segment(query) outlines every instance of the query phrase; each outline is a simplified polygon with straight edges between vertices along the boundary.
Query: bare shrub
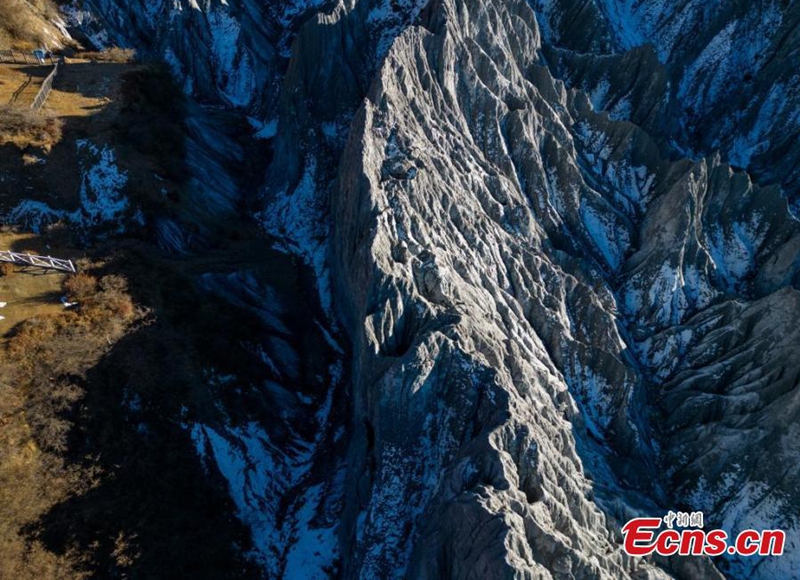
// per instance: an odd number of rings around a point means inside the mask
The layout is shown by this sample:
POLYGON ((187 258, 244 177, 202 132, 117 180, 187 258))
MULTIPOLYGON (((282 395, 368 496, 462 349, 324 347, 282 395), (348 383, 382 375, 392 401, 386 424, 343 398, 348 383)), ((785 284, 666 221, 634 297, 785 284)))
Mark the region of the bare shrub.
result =
POLYGON ((119 275, 115 275, 111 274, 103 277, 100 281, 99 286, 102 291, 107 291, 126 292, 128 289, 128 283, 126 279, 119 275))
POLYGON ((80 322, 88 327, 97 328, 105 328, 129 321, 137 314, 132 298, 127 294, 127 282, 122 276, 114 275, 105 276, 100 279, 85 273, 79 273, 66 279, 64 285, 68 300, 80 302, 80 322))
POLYGON ((0 265, 0 277, 7 277, 12 275, 15 271, 14 265, 9 262, 2 262, 0 265))
POLYGON ((93 296, 97 293, 98 286, 98 282, 95 277, 85 273, 78 273, 67 278, 64 283, 64 290, 66 291, 68 299, 72 301, 83 301, 93 296))
POLYGON ((49 451, 60 452, 66 451, 67 445, 67 437, 72 425, 64 416, 76 402, 80 400, 83 394, 80 388, 67 379, 61 379, 57 381, 49 381, 38 383, 33 383, 28 394, 28 401, 25 409, 27 422, 34 432, 37 441, 41 447, 49 451))
POLYGON ((131 49, 125 49, 117 47, 111 47, 98 52, 87 52, 82 54, 83 57, 95 62, 126 64, 135 62, 137 54, 135 50, 131 49))
POLYGON ((2 105, 0 109, 0 146, 12 144, 22 150, 31 147, 40 148, 48 152, 62 139, 63 121, 56 117, 44 114, 38 114, 27 108, 2 105))
POLYGON ((116 320, 122 321, 126 321, 132 318, 136 311, 130 296, 118 291, 112 290, 97 293, 93 297, 82 304, 81 311, 82 316, 93 326, 101 326, 112 323, 116 320))
POLYGON ((62 329, 67 322, 66 317, 46 316, 40 316, 24 321, 16 330, 7 345, 7 352, 13 358, 21 360, 31 359, 37 351, 62 329))

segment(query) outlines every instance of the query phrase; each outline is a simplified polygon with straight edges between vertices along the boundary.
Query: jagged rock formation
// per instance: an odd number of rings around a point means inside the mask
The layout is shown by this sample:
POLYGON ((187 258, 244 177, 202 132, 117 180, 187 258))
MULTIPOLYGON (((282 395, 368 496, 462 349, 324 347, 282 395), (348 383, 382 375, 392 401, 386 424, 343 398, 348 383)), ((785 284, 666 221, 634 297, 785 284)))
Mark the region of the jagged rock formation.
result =
POLYGON ((795 2, 784 0, 769 1, 757 6, 747 2, 639 3, 627 0, 549 2, 537 0, 533 2, 553 50, 552 59, 566 79, 590 93, 597 108, 646 127, 653 135, 684 154, 707 154, 718 149, 732 165, 747 169, 762 182, 781 183, 794 200, 798 185, 798 153, 792 142, 800 127, 796 103, 798 99, 796 57, 800 39, 800 15, 795 2), (575 53, 592 53, 596 58, 584 59, 575 53))
MULTIPOLYGON (((189 425, 201 456, 226 476, 240 515, 254 530, 257 556, 269 577, 422 578, 786 578, 796 570, 800 556, 794 543, 782 559, 641 561, 622 554, 618 529, 627 518, 682 507, 706 510, 708 522, 736 532, 746 527, 798 529, 797 408, 800 226, 789 210, 798 185, 800 98, 797 91, 798 9, 794 2, 669 3, 479 0, 222 3, 88 1, 113 38, 165 58, 197 99, 233 108, 252 119, 257 137, 270 141, 259 217, 284 250, 297 254, 313 268, 328 329, 348 335, 349 387, 335 362, 299 403, 289 391, 295 352, 273 336, 258 354, 287 378, 266 397, 287 412, 279 420, 235 426, 189 425)), ((277 305, 259 309, 252 300, 269 294, 245 275, 202 281, 208 291, 256 310, 277 338, 286 335, 277 305)), ((201 125, 194 132, 201 181, 208 181, 217 128, 201 125)), ((234 197, 223 176, 206 196, 234 197)))

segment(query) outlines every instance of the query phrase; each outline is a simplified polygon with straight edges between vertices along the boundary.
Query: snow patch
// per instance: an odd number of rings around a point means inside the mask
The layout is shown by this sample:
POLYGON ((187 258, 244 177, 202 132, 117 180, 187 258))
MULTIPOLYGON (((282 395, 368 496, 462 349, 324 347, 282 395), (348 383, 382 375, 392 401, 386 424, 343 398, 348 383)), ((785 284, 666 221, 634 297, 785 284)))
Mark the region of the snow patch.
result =
POLYGON ((61 220, 65 220, 85 230, 101 225, 117 223, 116 233, 122 233, 126 227, 122 220, 129 208, 129 202, 123 193, 128 181, 127 172, 120 170, 116 163, 116 156, 113 149, 107 145, 100 147, 86 139, 75 142, 81 159, 80 207, 72 212, 55 209, 43 202, 31 200, 24 200, 11 210, 6 218, 9 222, 21 225, 35 232, 40 232, 43 227, 61 220))

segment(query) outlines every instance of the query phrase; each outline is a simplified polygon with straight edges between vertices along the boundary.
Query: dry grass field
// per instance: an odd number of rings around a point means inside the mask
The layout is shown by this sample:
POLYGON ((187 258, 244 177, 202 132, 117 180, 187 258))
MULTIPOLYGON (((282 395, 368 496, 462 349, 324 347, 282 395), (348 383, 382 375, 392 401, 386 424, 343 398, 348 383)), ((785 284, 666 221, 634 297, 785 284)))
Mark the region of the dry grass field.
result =
MULTIPOLYGON (((57 315, 65 311, 60 299, 65 294, 62 288, 66 275, 58 272, 39 270, 27 270, 19 266, 3 267, 7 275, 0 275, 0 303, 6 302, 6 306, 0 309, 0 316, 5 317, 0 322, 0 349, 6 343, 9 333, 19 324, 26 320, 38 316, 57 315)), ((0 249, 11 249, 47 255, 51 254, 57 257, 76 258, 76 253, 67 249, 45 247, 41 239, 33 234, 5 233, 0 232, 0 249)))
POLYGON ((30 107, 40 87, 42 82, 52 69, 52 66, 40 66, 16 64, 0 64, 0 105, 19 105, 25 107, 30 107))

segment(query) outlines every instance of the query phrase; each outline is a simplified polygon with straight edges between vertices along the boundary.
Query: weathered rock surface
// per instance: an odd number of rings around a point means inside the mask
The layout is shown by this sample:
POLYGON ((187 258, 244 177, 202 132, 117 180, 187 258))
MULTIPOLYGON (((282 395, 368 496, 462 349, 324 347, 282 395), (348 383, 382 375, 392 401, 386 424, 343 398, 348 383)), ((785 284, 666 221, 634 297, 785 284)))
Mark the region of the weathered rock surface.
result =
MULTIPOLYGON (((265 165, 261 219, 280 244, 312 266, 328 328, 342 328, 349 337, 350 388, 309 393, 318 415, 292 398, 289 379, 270 394, 271 405, 286 406, 282 419, 219 432, 198 424, 192 429, 204 457, 215 459, 264 551, 259 555, 269 576, 321 578, 787 578, 800 566, 800 554, 791 542, 783 559, 641 561, 622 554, 618 527, 632 515, 659 515, 668 508, 703 509, 709 524, 736 532, 747 527, 798 529, 798 346, 800 225, 789 209, 798 186, 800 96, 797 92, 798 9, 795 2, 662 3, 496 0, 297 2, 181 2, 93 0, 89 3, 116 39, 166 58, 196 98, 233 108, 250 117, 274 153, 265 165), (349 417, 327 424, 326 400, 335 395, 349 417), (335 457, 312 461, 327 448, 335 457)), ((205 281, 211 291, 252 306, 256 292, 245 277, 205 281)), ((262 355, 279 362, 286 350, 267 339, 262 355)), ((211 128, 195 131, 210 142, 211 128)), ((213 145, 200 150, 212 160, 213 145)))
POLYGON ((655 137, 685 153, 709 155, 718 149, 730 164, 747 170, 761 181, 781 183, 796 203, 798 188, 798 150, 793 145, 800 130, 798 110, 797 53, 800 48, 800 14, 795 1, 778 0, 755 4, 747 2, 664 2, 642 3, 631 0, 614 0, 553 2, 534 0, 539 20, 547 31, 547 40, 558 56, 551 59, 567 81, 573 81, 591 94, 596 107, 650 128, 655 137), (597 58, 583 58, 580 53, 604 54, 597 67, 597 58), (648 49, 635 48, 649 43, 648 49), (620 75, 628 78, 619 83, 620 75))

